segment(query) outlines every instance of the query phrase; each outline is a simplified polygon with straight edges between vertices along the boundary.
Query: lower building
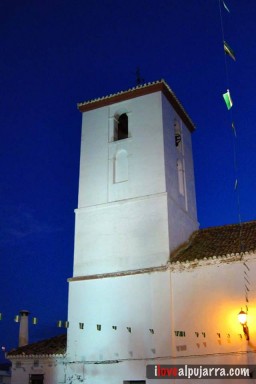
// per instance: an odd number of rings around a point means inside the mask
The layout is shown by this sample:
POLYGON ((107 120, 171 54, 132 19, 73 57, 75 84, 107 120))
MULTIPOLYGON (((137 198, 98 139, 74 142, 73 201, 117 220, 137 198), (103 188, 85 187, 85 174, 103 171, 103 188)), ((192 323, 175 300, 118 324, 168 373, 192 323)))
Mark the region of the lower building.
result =
MULTIPOLYGON (((256 364, 256 284, 255 280, 256 270, 256 222, 248 222, 241 225, 230 225, 205 229, 196 231, 187 242, 171 255, 171 261, 164 266, 158 268, 113 276, 103 275, 88 279, 80 279, 73 283, 73 294, 83 301, 78 292, 86 292, 84 300, 98 304, 87 308, 81 306, 77 312, 72 314, 69 331, 76 343, 68 346, 66 358, 69 363, 70 376, 75 376, 82 372, 84 381, 93 384, 99 384, 105 381, 112 384, 137 383, 147 383, 152 381, 147 378, 147 366, 151 365, 153 369, 168 364, 177 365, 206 365, 215 366, 230 365, 235 368, 242 364, 248 368, 243 383, 251 380, 256 364), (243 327, 238 320, 238 315, 242 308, 248 316, 247 322, 243 327), (73 357, 77 356, 75 364, 73 357)), ((162 379, 155 377, 154 383, 160 383, 162 379)), ((218 383, 222 382, 224 378, 218 377, 218 383)))
MULTIPOLYGON (((21 347, 6 354, 12 363, 12 384, 61 384, 76 384, 80 383, 99 384, 106 382, 111 384, 162 383, 157 375, 152 382, 147 376, 166 374, 163 365, 170 364, 176 367, 188 365, 227 367, 224 369, 236 368, 244 364, 248 369, 242 383, 252 382, 250 378, 255 377, 256 355, 256 280, 256 221, 241 224, 209 228, 197 231, 173 254, 169 263, 155 270, 133 273, 109 279, 107 275, 98 276, 93 280, 78 281, 72 285, 86 284, 87 297, 92 303, 97 301, 97 312, 90 308, 83 308, 72 315, 68 330, 72 335, 72 340, 77 340, 73 351, 70 345, 66 350, 66 336, 58 336, 51 339, 21 347), (241 325, 238 320, 238 313, 242 310, 248 314, 246 326, 241 325), (120 306, 114 306, 118 299, 120 306), (138 307, 138 298, 142 304, 138 307)), ((217 383, 221 383, 227 378, 219 377, 217 383)), ((186 382, 187 378, 178 379, 178 383, 186 382)), ((202 384, 209 381, 201 379, 202 384)))
POLYGON ((7 353, 7 358, 12 362, 12 367, 11 384, 48 384, 67 383, 69 382, 65 372, 64 358, 66 351, 66 335, 61 335, 55 337, 20 347, 7 353))

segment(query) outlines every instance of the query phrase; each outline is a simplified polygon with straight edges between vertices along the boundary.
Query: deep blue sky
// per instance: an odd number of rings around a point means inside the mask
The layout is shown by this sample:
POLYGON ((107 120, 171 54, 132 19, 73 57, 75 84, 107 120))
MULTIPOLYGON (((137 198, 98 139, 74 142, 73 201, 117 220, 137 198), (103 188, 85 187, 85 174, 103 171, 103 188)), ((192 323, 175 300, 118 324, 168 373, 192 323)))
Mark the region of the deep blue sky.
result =
POLYGON ((235 104, 230 115, 221 96, 228 89, 218 0, 0 0, 0 128, 1 132, 0 149, 0 218, 1 222, 0 243, 1 264, 0 269, 1 298, 0 309, 4 319, 0 322, 0 343, 9 349, 17 346, 18 326, 13 319, 20 309, 29 309, 39 320, 38 326, 30 326, 30 342, 63 332, 56 327, 56 320, 66 320, 68 286, 66 279, 72 275, 74 224, 74 210, 77 204, 81 119, 76 103, 130 88, 135 85, 135 73, 138 65, 146 82, 164 78, 177 95, 198 128, 193 135, 194 159, 199 223, 204 227, 234 223, 239 220, 234 187, 233 134, 230 126, 233 117, 237 131, 237 152, 241 215, 243 221, 255 219, 256 195, 255 104, 256 74, 256 0, 226 0, 230 14, 221 5, 225 37, 236 53, 237 61, 226 57, 230 91, 235 104))

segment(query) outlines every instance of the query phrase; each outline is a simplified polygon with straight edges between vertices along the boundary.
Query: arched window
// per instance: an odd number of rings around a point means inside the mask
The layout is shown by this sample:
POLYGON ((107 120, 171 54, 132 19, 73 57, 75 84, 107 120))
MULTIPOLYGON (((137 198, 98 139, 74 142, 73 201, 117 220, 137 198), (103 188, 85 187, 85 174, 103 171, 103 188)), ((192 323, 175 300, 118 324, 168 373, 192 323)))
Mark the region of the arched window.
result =
POLYGON ((114 165, 114 177, 115 183, 123 182, 128 180, 128 162, 127 153, 125 150, 121 150, 117 152, 114 165))
POLYGON ((115 141, 118 140, 120 140, 128 138, 128 117, 126 113, 122 113, 118 118, 116 122, 115 131, 115 141))

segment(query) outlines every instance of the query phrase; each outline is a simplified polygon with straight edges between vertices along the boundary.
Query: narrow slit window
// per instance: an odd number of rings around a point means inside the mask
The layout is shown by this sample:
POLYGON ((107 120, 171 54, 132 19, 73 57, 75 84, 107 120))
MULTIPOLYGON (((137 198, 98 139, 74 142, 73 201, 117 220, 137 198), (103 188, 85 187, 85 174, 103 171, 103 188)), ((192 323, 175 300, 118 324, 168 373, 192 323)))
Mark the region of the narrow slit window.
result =
POLYGON ((183 162, 179 159, 178 158, 177 163, 178 179, 179 193, 184 196, 185 194, 185 188, 184 171, 183 162))
POLYGON ((175 145, 177 149, 181 152, 182 152, 182 141, 181 126, 179 122, 175 119, 174 122, 175 141, 175 145))

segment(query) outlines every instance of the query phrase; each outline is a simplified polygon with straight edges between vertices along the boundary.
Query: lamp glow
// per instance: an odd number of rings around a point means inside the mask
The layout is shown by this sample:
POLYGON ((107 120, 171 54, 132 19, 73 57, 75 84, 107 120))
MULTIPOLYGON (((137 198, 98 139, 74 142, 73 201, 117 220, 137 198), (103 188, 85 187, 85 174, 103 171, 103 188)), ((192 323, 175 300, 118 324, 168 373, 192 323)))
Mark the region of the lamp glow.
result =
POLYGON ((242 310, 241 310, 238 315, 238 319, 241 325, 243 325, 247 323, 247 314, 242 310))
POLYGON ((238 319, 243 328, 244 336, 245 334, 246 340, 250 341, 249 340, 249 330, 247 324, 247 313, 245 312, 241 309, 241 310, 238 315, 238 319))

